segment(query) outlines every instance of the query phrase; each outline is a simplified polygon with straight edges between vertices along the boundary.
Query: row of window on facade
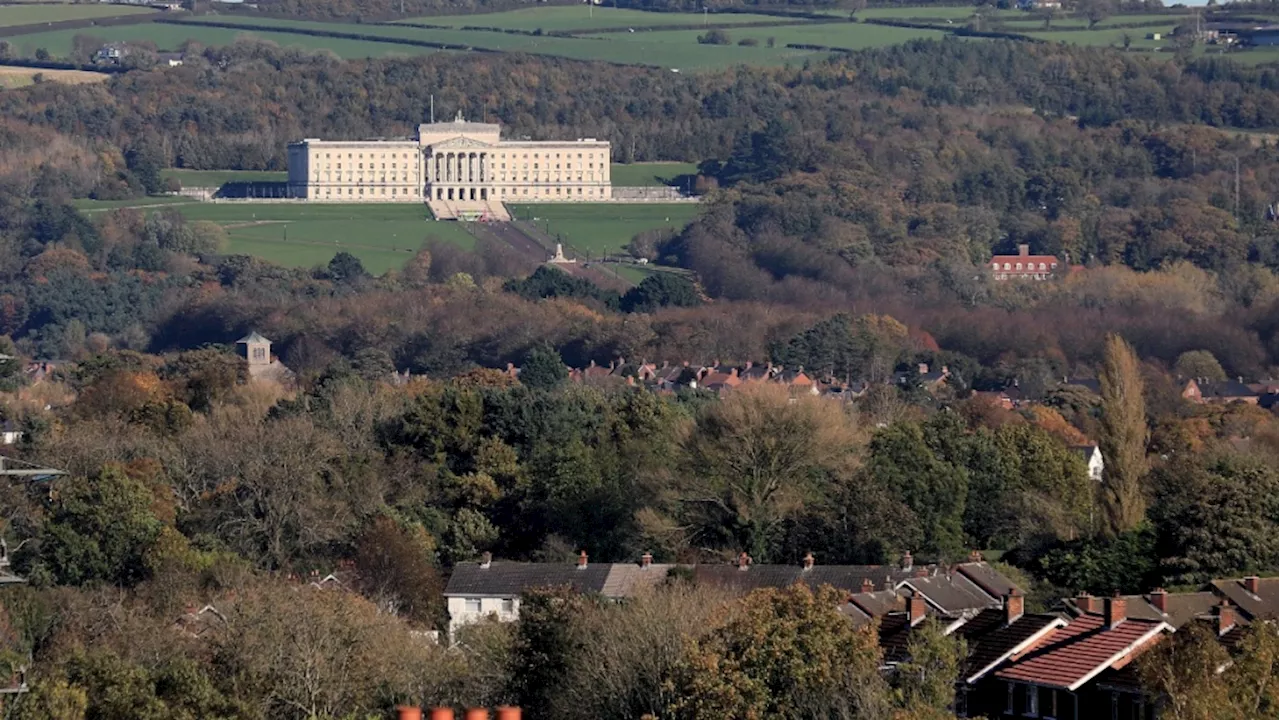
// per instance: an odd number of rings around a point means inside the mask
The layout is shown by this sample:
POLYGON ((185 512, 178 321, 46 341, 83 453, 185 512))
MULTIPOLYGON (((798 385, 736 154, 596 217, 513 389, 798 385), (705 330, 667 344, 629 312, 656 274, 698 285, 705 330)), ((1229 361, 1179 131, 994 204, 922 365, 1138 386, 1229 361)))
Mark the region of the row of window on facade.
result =
MULTIPOLYGON (((465 599, 465 610, 470 613, 478 613, 482 612, 482 601, 479 599, 465 599)), ((508 598, 501 599, 501 609, 502 613, 507 614, 514 613, 515 605, 514 599, 508 598)))
MULTIPOLYGON (((342 163, 338 162, 331 167, 331 163, 325 163, 323 169, 328 170, 335 169, 342 170, 342 163)), ((416 175, 418 171, 417 166, 406 163, 405 170, 413 169, 416 175)), ((355 169, 364 170, 364 163, 358 163, 355 169)), ((370 162, 368 170, 375 170, 374 163, 370 162)), ((397 169, 397 163, 391 162, 391 169, 397 169)), ((387 170, 387 164, 383 162, 380 169, 387 170)), ((352 172, 352 168, 348 167, 348 172, 352 172)))
MULTIPOLYGON (((1003 270, 1023 270, 1023 263, 1019 262, 1015 263, 1004 262, 1003 265, 1003 270)), ((1038 264, 1038 270, 1042 272, 1049 270, 1055 270, 1057 267, 1057 263, 1052 263, 1047 266, 1042 262, 1038 264)), ((1037 268, 1035 263, 1026 263, 1026 271, 1035 271, 1037 268)), ((1002 269, 1000 263, 992 263, 992 269, 997 271, 1002 269)))
MULTIPOLYGON (((398 188, 391 187, 389 195, 393 197, 413 195, 418 197, 418 190, 411 188, 404 188, 403 192, 397 193, 398 188)), ((345 194, 349 196, 362 196, 366 195, 364 187, 352 188, 348 187, 345 194)), ((376 188, 370 187, 368 195, 388 195, 388 187, 376 188)), ((556 187, 554 194, 559 195, 574 195, 574 189, 556 187)), ((518 192, 513 187, 511 195, 530 195, 529 188, 523 188, 523 192, 518 192)), ((333 188, 324 188, 325 198, 334 197, 333 188)), ((585 194, 596 194, 604 196, 604 188, 597 188, 595 192, 588 190, 585 194)), ((580 196, 584 195, 584 189, 580 187, 576 189, 576 194, 580 196)), ((500 192, 504 197, 508 194, 506 188, 501 188, 500 192)), ((341 188, 337 188, 336 195, 340 196, 344 194, 341 188)), ((552 194, 548 188, 546 194, 552 194)), ((535 192, 539 196, 542 192, 535 192)))
MULTIPOLYGON (((341 172, 336 174, 327 171, 322 174, 317 171, 313 177, 313 182, 341 182, 343 178, 341 172)), ((564 182, 569 181, 562 176, 558 175, 553 178, 550 174, 543 174, 541 178, 534 176, 532 182, 564 182)), ((373 177, 366 178, 363 174, 355 174, 348 172, 345 178, 347 182, 375 182, 373 177)), ((576 182, 595 182, 595 173, 588 173, 584 176, 580 174, 576 177, 576 182)), ((498 182, 514 182, 518 179, 514 175, 509 177, 504 173, 498 176, 498 182)), ((519 180, 523 182, 530 182, 530 175, 522 175, 519 180)), ((409 183, 409 176, 401 174, 400 182, 409 183)), ((388 176, 382 175, 377 181, 383 183, 388 182, 388 176)), ((396 182, 396 176, 390 176, 390 182, 396 182)))

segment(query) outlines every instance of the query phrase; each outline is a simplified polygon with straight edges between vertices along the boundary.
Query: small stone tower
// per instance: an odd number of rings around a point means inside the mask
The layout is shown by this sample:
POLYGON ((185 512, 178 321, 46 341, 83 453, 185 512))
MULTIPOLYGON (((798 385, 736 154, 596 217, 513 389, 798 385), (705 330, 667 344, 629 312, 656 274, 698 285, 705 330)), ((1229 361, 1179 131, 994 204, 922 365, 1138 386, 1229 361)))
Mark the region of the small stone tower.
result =
POLYGON ((264 368, 270 366, 272 362, 270 349, 272 342, 254 331, 237 341, 237 346, 243 346, 243 355, 250 367, 250 376, 254 375, 255 369, 264 368))

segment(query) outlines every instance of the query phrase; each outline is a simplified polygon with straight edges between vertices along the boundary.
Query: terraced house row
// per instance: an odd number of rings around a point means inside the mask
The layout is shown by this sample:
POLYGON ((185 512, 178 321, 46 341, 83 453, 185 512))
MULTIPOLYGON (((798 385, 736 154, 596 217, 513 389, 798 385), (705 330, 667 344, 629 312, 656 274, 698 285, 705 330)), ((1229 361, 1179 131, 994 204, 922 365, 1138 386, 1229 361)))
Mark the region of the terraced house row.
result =
POLYGON ((1167 637, 1192 623, 1203 624, 1230 653, 1236 649, 1246 627, 1254 623, 1276 624, 1280 584, 1276 578, 1219 579, 1194 592, 1167 592, 1159 587, 1146 594, 1100 598, 1084 594, 1063 600, 1045 612, 1026 612, 1023 590, 975 552, 956 565, 916 564, 909 552, 893 565, 819 565, 810 553, 797 564, 754 564, 744 552, 734 563, 681 566, 655 563, 647 552, 635 563, 591 564, 585 551, 574 564, 503 562, 489 557, 456 566, 445 591, 450 617, 450 631, 493 615, 507 621, 518 619, 521 594, 537 588, 564 587, 621 602, 664 583, 675 568, 698 583, 708 583, 742 595, 758 588, 782 588, 798 583, 815 588, 827 585, 847 593, 841 613, 860 627, 873 626, 883 651, 881 671, 890 675, 909 658, 910 638, 927 619, 934 618, 947 634, 964 638, 968 651, 956 684, 956 714, 961 717, 1007 718, 1153 720, 1160 716, 1161 700, 1143 687, 1133 661, 1167 637))

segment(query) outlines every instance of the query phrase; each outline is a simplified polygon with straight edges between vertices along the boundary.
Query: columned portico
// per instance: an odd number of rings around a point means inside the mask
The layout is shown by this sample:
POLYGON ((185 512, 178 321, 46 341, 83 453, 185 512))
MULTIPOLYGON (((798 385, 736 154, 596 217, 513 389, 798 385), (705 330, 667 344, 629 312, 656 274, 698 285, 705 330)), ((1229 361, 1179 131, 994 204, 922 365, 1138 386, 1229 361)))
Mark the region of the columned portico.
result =
POLYGON ((503 202, 598 202, 611 200, 609 142, 590 139, 563 141, 502 140, 498 124, 469 122, 459 117, 453 121, 419 125, 417 140, 337 141, 307 140, 289 145, 290 190, 293 197, 344 202, 427 202, 438 219, 487 215, 492 218, 507 219, 503 202))

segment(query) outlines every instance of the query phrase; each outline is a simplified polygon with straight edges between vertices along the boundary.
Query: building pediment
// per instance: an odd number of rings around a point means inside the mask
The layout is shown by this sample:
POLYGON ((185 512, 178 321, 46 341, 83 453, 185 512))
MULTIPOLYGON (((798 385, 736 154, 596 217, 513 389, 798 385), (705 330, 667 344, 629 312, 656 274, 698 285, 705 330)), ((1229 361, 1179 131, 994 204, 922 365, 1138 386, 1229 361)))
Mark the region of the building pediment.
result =
POLYGON ((431 143, 430 147, 434 150, 468 149, 471 148, 491 148, 496 146, 471 138, 460 136, 446 140, 431 143))

